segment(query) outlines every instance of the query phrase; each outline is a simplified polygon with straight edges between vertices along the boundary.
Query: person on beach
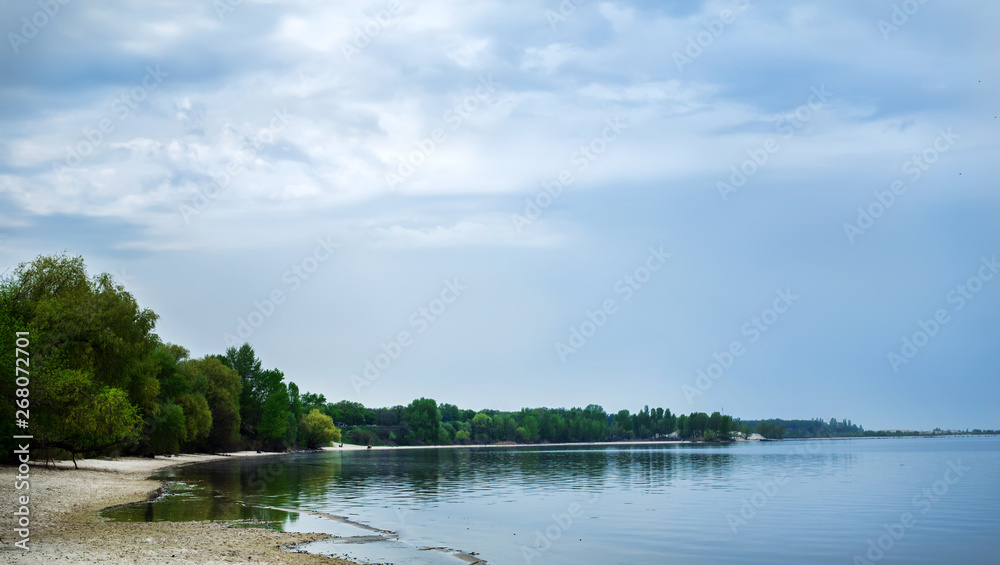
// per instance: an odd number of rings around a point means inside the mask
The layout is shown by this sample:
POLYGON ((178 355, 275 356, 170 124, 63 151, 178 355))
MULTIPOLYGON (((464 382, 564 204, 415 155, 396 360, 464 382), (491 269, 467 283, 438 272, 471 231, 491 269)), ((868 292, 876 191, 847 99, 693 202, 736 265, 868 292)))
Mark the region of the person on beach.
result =
POLYGON ((369 452, 372 448, 371 444, 368 444, 367 449, 369 452))

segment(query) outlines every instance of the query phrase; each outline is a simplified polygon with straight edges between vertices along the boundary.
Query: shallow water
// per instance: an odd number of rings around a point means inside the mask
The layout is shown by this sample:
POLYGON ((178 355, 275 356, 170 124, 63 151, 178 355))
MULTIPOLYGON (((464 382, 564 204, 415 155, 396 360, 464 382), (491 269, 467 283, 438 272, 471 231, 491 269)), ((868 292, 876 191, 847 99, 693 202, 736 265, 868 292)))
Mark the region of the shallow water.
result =
POLYGON ((966 438, 834 440, 743 443, 726 446, 663 445, 349 451, 232 459, 166 470, 157 477, 169 481, 169 495, 155 502, 107 511, 104 515, 119 520, 251 520, 249 524, 295 531, 321 531, 343 538, 308 545, 307 550, 375 562, 420 563, 455 562, 448 551, 421 551, 422 547, 459 550, 496 564, 533 563, 573 564, 586 563, 799 564, 858 563, 1000 563, 1000 438, 966 438), (264 507, 323 513, 348 519, 337 522, 320 515, 268 509, 264 507), (378 543, 351 543, 360 537, 378 543))

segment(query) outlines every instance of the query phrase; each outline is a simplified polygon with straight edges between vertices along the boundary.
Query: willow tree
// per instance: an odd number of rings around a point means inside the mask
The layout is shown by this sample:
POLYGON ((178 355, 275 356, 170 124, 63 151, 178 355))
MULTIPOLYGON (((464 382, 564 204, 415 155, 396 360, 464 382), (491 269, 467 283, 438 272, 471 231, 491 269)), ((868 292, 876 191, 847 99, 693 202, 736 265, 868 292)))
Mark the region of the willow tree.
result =
POLYGON ((8 315, 31 328, 31 432, 43 446, 60 447, 72 453, 93 454, 117 450, 135 441, 138 435, 137 421, 157 417, 159 386, 150 354, 159 342, 153 331, 158 316, 150 310, 140 308, 132 296, 107 273, 88 278, 83 258, 63 255, 38 256, 34 261, 20 264, 4 284, 8 315))
POLYGON ((301 419, 299 426, 299 437, 306 447, 313 449, 330 445, 332 441, 341 441, 341 432, 334 424, 333 419, 324 414, 320 413, 318 409, 313 409, 301 419))
POLYGON ((220 356, 207 356, 198 360, 186 360, 178 365, 178 370, 187 380, 191 389, 203 395, 210 412, 210 429, 202 444, 205 448, 212 451, 224 451, 239 447, 241 419, 240 412, 240 401, 243 385, 239 373, 224 364, 220 356))

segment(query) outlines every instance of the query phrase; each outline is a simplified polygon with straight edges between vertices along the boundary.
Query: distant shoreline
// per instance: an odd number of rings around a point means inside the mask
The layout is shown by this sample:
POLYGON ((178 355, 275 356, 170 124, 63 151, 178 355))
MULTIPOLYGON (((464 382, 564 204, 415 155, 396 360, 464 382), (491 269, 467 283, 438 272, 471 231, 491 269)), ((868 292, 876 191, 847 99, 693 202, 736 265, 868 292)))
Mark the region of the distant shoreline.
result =
MULTIPOLYGON (((724 445, 765 442, 800 441, 845 440, 888 439, 979 437, 996 437, 1000 434, 933 434, 929 433, 918 435, 894 435, 835 437, 786 438, 774 439, 718 441, 662 440, 637 440, 594 442, 525 443, 467 444, 435 445, 416 445, 396 446, 372 445, 371 450, 440 449, 482 448, 556 447, 590 446, 645 445, 724 445)), ((342 447, 333 446, 321 448, 322 451, 366 451, 368 446, 344 443, 342 447)), ((274 455, 294 452, 273 452, 274 455)))

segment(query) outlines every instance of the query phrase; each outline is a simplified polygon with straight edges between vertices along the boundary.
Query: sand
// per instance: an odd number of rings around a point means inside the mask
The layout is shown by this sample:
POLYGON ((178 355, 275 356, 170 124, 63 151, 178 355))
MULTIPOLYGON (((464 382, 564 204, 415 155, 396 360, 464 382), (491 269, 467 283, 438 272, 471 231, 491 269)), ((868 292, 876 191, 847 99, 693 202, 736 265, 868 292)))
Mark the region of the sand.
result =
MULTIPOLYGON (((224 455, 182 455, 173 457, 98 459, 77 460, 78 469, 69 461, 58 462, 48 468, 32 463, 30 473, 31 491, 14 489, 17 468, 7 465, 0 467, 0 563, 36 564, 67 563, 96 564, 103 563, 148 565, 165 563, 212 565, 225 563, 354 565, 346 560, 289 551, 285 547, 329 537, 323 534, 277 532, 264 529, 235 528, 224 522, 173 522, 117 523, 104 520, 96 513, 107 507, 151 499, 163 485, 149 478, 154 472, 167 466, 196 463, 236 456, 275 455, 271 453, 240 452, 224 455), (15 548, 15 510, 20 506, 16 498, 27 493, 31 496, 29 552, 15 548)), ((674 441, 609 443, 543 444, 542 447, 668 443, 682 443, 674 441)), ((365 450, 366 446, 345 444, 324 449, 331 451, 365 450)), ((427 449, 420 447, 389 447, 375 446, 376 450, 427 449)), ((449 448, 504 447, 504 446, 432 446, 436 449, 449 448)))
MULTIPOLYGON (((226 523, 196 522, 112 523, 98 516, 97 512, 110 506, 145 500, 156 493, 162 484, 147 478, 155 471, 166 466, 219 459, 224 456, 202 455, 183 455, 176 457, 100 459, 78 461, 79 470, 74 470, 72 462, 60 462, 56 469, 33 465, 30 470, 30 491, 14 489, 16 468, 5 464, 0 470, 0 562, 28 565, 62 563, 97 564, 101 563, 150 565, 165 563, 211 565, 226 563, 352 565, 347 561, 321 556, 286 551, 283 547, 327 537, 321 534, 305 534, 229 527, 226 523), (29 552, 16 548, 12 544, 19 539, 14 533, 17 496, 31 492, 29 552)), ((231 454, 249 456, 257 453, 231 454)))

